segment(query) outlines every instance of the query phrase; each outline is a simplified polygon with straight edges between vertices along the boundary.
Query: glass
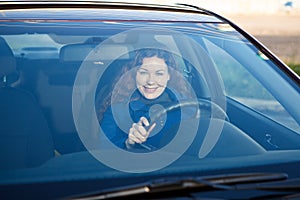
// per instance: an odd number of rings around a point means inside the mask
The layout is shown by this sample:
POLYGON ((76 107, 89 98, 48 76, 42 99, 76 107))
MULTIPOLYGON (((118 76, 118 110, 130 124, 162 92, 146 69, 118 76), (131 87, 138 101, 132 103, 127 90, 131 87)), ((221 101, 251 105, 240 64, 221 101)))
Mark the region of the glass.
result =
MULTIPOLYGON (((114 176, 135 178, 135 173, 144 173, 146 169, 149 175, 196 171, 212 171, 216 169, 229 169, 237 167, 256 166, 288 161, 298 153, 286 151, 286 155, 264 154, 270 150, 299 150, 300 116, 298 102, 300 102, 299 87, 294 83, 270 60, 240 34, 226 25, 222 26, 218 23, 199 23, 109 22, 50 22, 46 20, 30 24, 19 22, 5 22, 0 29, 0 36, 6 39, 15 56, 20 80, 12 86, 30 92, 41 108, 53 137, 55 155, 41 165, 16 169, 2 169, 0 175, 0 183, 35 182, 41 181, 85 179, 91 176, 105 178, 114 176), (193 102, 185 101, 180 102, 182 119, 187 124, 185 132, 187 141, 181 138, 175 148, 159 157, 152 156, 151 167, 145 166, 135 169, 114 168, 112 163, 108 164, 98 158, 99 148, 103 148, 111 162, 134 164, 135 162, 128 161, 129 157, 124 156, 114 160, 114 155, 124 151, 113 146, 101 132, 99 122, 103 119, 99 113, 108 108, 105 102, 111 93, 122 94, 115 86, 115 82, 110 78, 133 75, 121 69, 133 62, 136 50, 149 46, 154 47, 158 42, 169 48, 175 59, 176 67, 172 73, 176 75, 173 83, 184 87, 168 87, 176 93, 185 92, 181 97, 192 97, 193 102), (185 120, 184 110, 195 111, 191 120, 185 120), (221 132, 213 143, 205 134, 221 132), (236 140, 222 138, 224 132, 231 137, 236 133, 240 135, 236 140), (226 141, 218 147, 215 154, 210 145, 215 146, 219 140, 226 141), (231 142, 244 147, 243 151, 232 145, 226 149, 231 142), (162 160, 168 162, 165 167, 160 167, 162 160), (192 134, 199 127, 201 134, 192 134), (256 126, 246 123, 252 119, 256 126), (247 118, 245 123, 241 118, 241 114, 247 118), (201 143, 209 142, 208 147, 201 143), (256 133, 262 127, 262 133, 256 133), (176 165, 181 165, 180 169, 176 165)), ((121 120, 119 124, 131 122, 132 118, 128 117, 121 120)), ((122 86, 131 86, 132 81, 118 83, 122 86)), ((144 152, 138 155, 130 154, 132 158, 146 156, 144 152)), ((181 129, 179 125, 170 130, 174 133, 181 129)), ((177 108, 176 104, 168 110, 177 108)), ((129 127, 125 126, 124 133, 129 127)))

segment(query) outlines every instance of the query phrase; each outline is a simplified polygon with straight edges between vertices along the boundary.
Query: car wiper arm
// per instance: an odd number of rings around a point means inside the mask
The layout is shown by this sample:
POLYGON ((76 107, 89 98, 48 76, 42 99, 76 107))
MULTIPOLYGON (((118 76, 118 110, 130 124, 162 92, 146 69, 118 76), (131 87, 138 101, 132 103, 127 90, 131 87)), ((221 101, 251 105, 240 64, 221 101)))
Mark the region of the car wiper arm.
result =
MULTIPOLYGON (((87 199, 107 199, 124 197, 133 197, 138 195, 147 194, 158 194, 177 191, 192 190, 202 191, 221 190, 234 190, 239 189, 236 185, 237 184, 243 184, 260 183, 272 181, 276 181, 283 180, 287 179, 287 175, 283 173, 245 173, 243 174, 238 174, 220 175, 200 177, 184 177, 165 179, 159 179, 141 184, 133 185, 126 187, 118 188, 110 191, 102 192, 94 192, 91 194, 75 198, 74 199, 82 200, 87 199)), ((241 189, 246 189, 245 186, 244 188, 239 188, 241 189)))

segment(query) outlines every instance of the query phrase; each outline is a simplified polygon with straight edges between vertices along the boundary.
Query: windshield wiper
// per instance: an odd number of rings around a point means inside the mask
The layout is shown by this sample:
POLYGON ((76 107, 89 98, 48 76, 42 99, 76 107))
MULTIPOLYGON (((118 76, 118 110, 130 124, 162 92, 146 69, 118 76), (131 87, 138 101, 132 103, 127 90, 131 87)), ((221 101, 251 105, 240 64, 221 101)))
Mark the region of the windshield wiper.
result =
MULTIPOLYGON (((180 193, 184 191, 188 192, 195 191, 199 192, 203 191, 222 190, 240 190, 253 189, 272 190, 273 187, 274 191, 280 187, 277 185, 261 185, 258 183, 266 183, 270 182, 286 180, 288 176, 284 173, 244 173, 242 174, 237 174, 221 175, 198 177, 182 177, 172 178, 158 179, 143 183, 139 184, 131 185, 126 187, 118 188, 108 191, 94 192, 91 194, 78 197, 72 199, 84 200, 85 199, 101 199, 124 198, 132 198, 136 197, 140 195, 152 195, 165 193, 169 193, 173 195, 180 193)), ((288 189, 300 190, 300 185, 293 186, 288 189)), ((280 188, 282 190, 282 184, 280 188)))

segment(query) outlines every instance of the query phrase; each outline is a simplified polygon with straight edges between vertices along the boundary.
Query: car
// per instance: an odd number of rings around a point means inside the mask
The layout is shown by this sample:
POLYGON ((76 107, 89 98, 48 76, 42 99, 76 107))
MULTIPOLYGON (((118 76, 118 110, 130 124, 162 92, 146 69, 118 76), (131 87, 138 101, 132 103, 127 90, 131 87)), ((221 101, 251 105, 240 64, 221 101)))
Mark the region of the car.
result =
POLYGON ((136 3, 96 1, 1 1, 0 32, 0 75, 1 79, 0 98, 0 197, 6 199, 147 199, 182 198, 231 199, 299 198, 300 158, 300 77, 254 37, 229 20, 211 11, 187 4, 168 4, 164 5, 136 3))

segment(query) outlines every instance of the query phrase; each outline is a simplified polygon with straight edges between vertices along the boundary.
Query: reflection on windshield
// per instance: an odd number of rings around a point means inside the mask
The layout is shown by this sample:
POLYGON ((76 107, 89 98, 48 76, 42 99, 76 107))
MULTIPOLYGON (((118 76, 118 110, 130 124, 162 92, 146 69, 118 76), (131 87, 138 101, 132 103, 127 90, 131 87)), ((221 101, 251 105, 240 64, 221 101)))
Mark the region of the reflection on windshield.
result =
POLYGON ((271 60, 261 58, 254 47, 239 34, 230 29, 210 23, 201 24, 183 23, 136 23, 132 22, 114 23, 89 22, 88 25, 72 22, 50 26, 45 22, 38 22, 29 27, 24 26, 24 32, 36 33, 31 35, 14 33, 12 26, 7 26, 11 35, 1 34, 6 40, 13 54, 11 67, 1 78, 1 100, 5 100, 1 109, 1 120, 6 125, 2 130, 7 132, 1 141, 1 158, 8 165, 2 168, 0 177, 3 182, 14 180, 32 181, 57 179, 63 174, 69 178, 81 178, 99 173, 99 177, 124 176, 147 173, 168 174, 187 171, 210 171, 221 169, 272 164, 278 162, 297 161, 300 144, 299 135, 299 93, 275 68, 271 60), (26 93, 26 101, 17 96, 26 93), (29 118, 35 113, 39 113, 41 117, 29 118), (23 112, 27 121, 22 121, 21 116, 23 112), (41 130, 43 124, 48 130, 41 130), (33 104, 28 104, 29 99, 33 100, 33 104), (16 103, 10 107, 7 103, 16 103), (33 113, 33 105, 37 106, 33 113))

